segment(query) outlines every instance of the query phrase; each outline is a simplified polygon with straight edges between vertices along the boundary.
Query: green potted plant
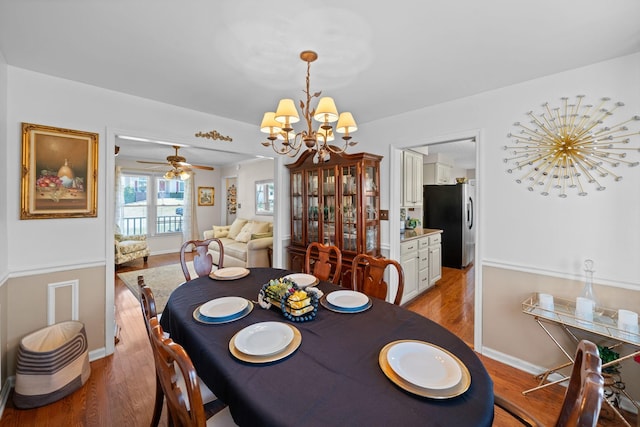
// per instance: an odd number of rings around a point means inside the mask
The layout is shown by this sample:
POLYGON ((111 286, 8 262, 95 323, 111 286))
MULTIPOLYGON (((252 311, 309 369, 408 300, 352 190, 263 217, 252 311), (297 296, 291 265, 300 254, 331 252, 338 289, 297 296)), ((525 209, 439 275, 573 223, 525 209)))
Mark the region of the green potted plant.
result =
POLYGON ((406 222, 406 228, 409 229, 414 229, 421 224, 421 221, 419 219, 413 218, 408 218, 406 222))

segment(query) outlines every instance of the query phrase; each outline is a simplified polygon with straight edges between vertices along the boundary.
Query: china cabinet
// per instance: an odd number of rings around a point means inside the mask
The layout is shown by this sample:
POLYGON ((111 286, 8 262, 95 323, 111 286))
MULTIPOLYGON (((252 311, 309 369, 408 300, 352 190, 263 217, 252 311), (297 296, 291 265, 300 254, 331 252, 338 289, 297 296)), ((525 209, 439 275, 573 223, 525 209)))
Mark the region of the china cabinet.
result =
POLYGON ((342 286, 350 286, 351 270, 351 263, 356 254, 365 253, 375 256, 380 256, 380 204, 379 195, 380 163, 382 156, 367 153, 347 154, 331 154, 329 161, 314 163, 314 151, 306 151, 295 163, 287 165, 290 171, 291 243, 288 248, 289 268, 302 271, 304 264, 305 251, 310 242, 319 242, 336 246, 342 251, 342 286))

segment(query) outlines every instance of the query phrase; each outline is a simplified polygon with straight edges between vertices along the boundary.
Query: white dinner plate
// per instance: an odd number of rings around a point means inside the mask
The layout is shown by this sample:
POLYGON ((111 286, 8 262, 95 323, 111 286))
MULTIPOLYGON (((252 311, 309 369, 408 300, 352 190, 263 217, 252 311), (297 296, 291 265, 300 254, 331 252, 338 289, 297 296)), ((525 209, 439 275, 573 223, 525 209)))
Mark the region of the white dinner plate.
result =
POLYGON ((287 324, 280 322, 261 322, 249 326, 241 330, 235 337, 235 347, 240 351, 245 354, 253 356, 266 356, 275 354, 285 349, 291 342, 294 336, 293 330, 287 324))
POLYGON ((250 273, 249 269, 242 267, 226 267, 216 270, 212 271, 209 275, 212 279, 219 280, 233 280, 240 279, 246 276, 250 273))
POLYGON ((418 342, 400 342, 388 349, 387 359, 392 369, 401 377, 407 381, 419 387, 438 390, 450 388, 458 384, 463 376, 459 365, 453 357, 439 348, 428 343, 418 342))
POLYGON ((314 285, 320 282, 315 276, 309 274, 299 273, 293 273, 295 274, 290 274, 284 277, 284 279, 288 279, 296 283, 299 288, 303 289, 310 286, 314 285))
POLYGON ((246 309, 248 302, 244 297, 223 297, 211 300, 201 306, 199 310, 200 314, 209 318, 217 319, 218 318, 223 318, 237 314, 246 309))
POLYGON ((328 302, 334 306, 339 308, 350 309, 356 309, 364 306, 368 304, 369 300, 368 296, 360 292, 349 290, 340 290, 329 293, 326 298, 328 302))

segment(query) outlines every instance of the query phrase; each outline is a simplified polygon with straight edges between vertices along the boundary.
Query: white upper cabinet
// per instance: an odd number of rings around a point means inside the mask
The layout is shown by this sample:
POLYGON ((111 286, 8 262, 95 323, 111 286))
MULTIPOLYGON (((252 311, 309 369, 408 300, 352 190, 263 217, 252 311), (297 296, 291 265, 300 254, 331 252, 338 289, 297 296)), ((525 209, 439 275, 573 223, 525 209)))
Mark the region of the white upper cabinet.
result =
POLYGON ((421 154, 408 151, 403 151, 403 162, 402 175, 403 179, 402 198, 401 205, 404 207, 422 207, 423 176, 423 157, 421 154))
POLYGON ((443 185, 450 184, 451 180, 452 166, 447 164, 441 163, 428 163, 424 165, 424 185, 443 185))

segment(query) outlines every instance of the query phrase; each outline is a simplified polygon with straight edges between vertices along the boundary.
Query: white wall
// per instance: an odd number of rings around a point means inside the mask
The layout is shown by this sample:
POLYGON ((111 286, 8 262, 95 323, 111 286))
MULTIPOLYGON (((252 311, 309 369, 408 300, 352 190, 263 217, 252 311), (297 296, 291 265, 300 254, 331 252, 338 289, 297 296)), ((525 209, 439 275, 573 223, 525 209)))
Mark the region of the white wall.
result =
MULTIPOLYGON (((5 159, 8 157, 7 128, 8 86, 7 79, 8 67, 6 61, 0 50, 0 159, 5 159)), ((8 274, 8 238, 0 239, 0 285, 2 285, 8 274)), ((9 212, 8 203, 2 203, 2 209, 0 209, 0 231, 3 236, 7 236, 7 219, 9 212)), ((0 167, 0 182, 8 183, 8 175, 5 167, 0 167)), ((19 180, 12 180, 12 182, 19 182, 19 180)))
POLYGON ((112 156, 114 142, 107 140, 107 129, 118 129, 149 136, 163 135, 174 140, 182 140, 196 146, 211 146, 229 149, 228 142, 203 140, 194 137, 195 132, 211 128, 212 124, 223 134, 232 136, 234 145, 238 152, 249 153, 254 150, 259 133, 256 128, 245 124, 165 104, 98 88, 9 66, 9 86, 8 139, 6 160, 8 176, 19 182, 21 149, 20 138, 20 122, 27 122, 99 133, 98 218, 84 219, 64 219, 20 221, 18 217, 20 198, 20 184, 9 186, 6 194, 8 217, 8 241, 13 250, 8 253, 8 265, 11 272, 35 269, 33 268, 105 261, 106 177, 106 156, 112 156), (25 236, 38 236, 39 244, 34 246, 25 236))
POLYGON ((273 221, 273 215, 256 215, 255 202, 255 182, 263 180, 274 179, 274 161, 271 159, 257 159, 243 162, 237 165, 226 167, 221 172, 222 176, 235 176, 237 179, 237 201, 238 205, 236 217, 250 219, 256 218, 265 221, 273 221))
MULTIPOLYGON (((582 273, 582 264, 585 258, 594 259, 596 267, 595 281, 640 288, 640 264, 637 258, 640 251, 640 223, 637 219, 640 211, 640 168, 622 168, 623 181, 605 180, 607 189, 601 193, 590 187, 588 196, 582 197, 572 194, 566 199, 529 192, 524 185, 515 183, 515 176, 506 173, 504 145, 508 144, 507 133, 514 131, 513 122, 527 120, 526 111, 541 111, 544 101, 559 107, 561 97, 573 98, 584 93, 593 104, 603 97, 625 102, 626 106, 615 113, 610 124, 622 121, 640 113, 640 53, 581 68, 374 122, 363 124, 358 132, 359 149, 387 155, 389 142, 399 147, 419 146, 439 136, 459 133, 468 130, 480 129, 483 137, 478 143, 479 166, 476 177, 479 189, 479 239, 482 257, 479 261, 534 268, 551 273, 574 275, 582 273)), ((388 208, 389 199, 388 186, 382 186, 382 209, 388 208)), ((389 182, 388 170, 382 167, 382 183, 389 182)), ((636 136, 634 146, 640 146, 640 136, 636 136)), ((639 131, 640 124, 635 122, 630 125, 639 131)), ((640 155, 634 152, 636 161, 640 155)))

